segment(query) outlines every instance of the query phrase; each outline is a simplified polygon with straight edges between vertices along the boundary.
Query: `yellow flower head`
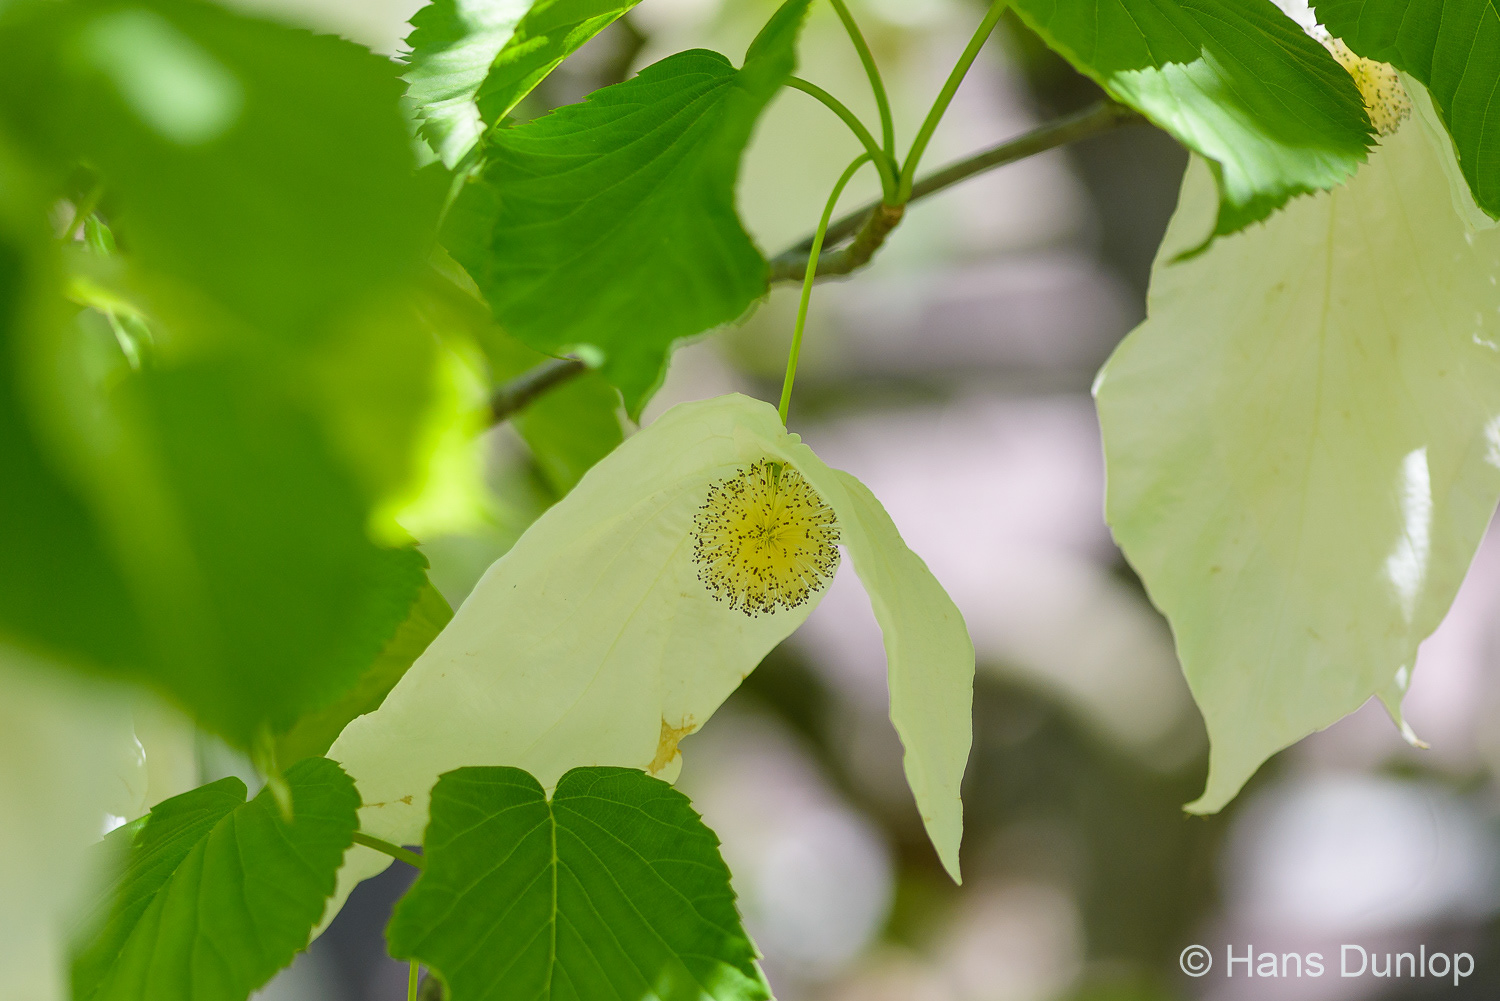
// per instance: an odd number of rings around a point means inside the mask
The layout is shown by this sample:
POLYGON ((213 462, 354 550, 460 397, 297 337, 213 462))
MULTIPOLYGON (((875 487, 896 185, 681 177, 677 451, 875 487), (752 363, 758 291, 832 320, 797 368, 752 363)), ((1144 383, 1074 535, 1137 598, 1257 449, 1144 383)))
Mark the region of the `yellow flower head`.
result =
POLYGON ((1338 39, 1327 39, 1323 43, 1351 75, 1365 103, 1368 115, 1378 134, 1383 137, 1392 135, 1411 114, 1412 102, 1395 68, 1388 64, 1359 56, 1338 39))
POLYGON ((709 487, 706 500, 694 519, 694 562, 699 566, 698 577, 713 597, 750 616, 799 607, 824 588, 837 569, 839 532, 834 512, 797 471, 781 463, 762 460, 709 487))

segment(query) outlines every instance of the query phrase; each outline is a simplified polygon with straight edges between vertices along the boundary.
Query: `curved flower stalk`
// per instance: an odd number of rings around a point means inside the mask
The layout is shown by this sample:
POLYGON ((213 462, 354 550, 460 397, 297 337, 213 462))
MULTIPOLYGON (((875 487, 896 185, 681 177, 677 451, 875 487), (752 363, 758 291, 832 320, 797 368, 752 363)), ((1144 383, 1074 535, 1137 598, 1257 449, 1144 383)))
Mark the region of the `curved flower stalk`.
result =
POLYGON ((1095 384, 1108 465, 1108 519, 1118 541, 1172 625, 1184 671, 1208 726, 1212 747, 1207 789, 1189 809, 1207 813, 1223 807, 1269 755, 1380 696, 1397 721, 1419 645, 1445 615, 1500 497, 1500 230, 1474 231, 1456 206, 1448 178, 1459 176, 1447 136, 1429 127, 1421 85, 1344 51, 1384 136, 1357 175, 1341 188, 1296 200, 1257 227, 1219 240, 1199 257, 1179 261, 1181 251, 1200 246, 1218 211, 1212 178, 1201 160, 1191 165, 1153 272, 1147 320, 1122 343, 1095 384), (1418 114, 1408 114, 1403 83, 1418 114))
MULTIPOLYGON (((600 462, 492 566, 448 625, 376 711, 351 722, 328 753, 355 778, 364 801, 362 830, 397 844, 422 841, 430 789, 440 774, 467 764, 523 767, 549 787, 573 766, 634 766, 671 781, 680 769, 679 739, 699 728, 770 650, 799 626, 820 599, 843 546, 865 586, 886 640, 892 720, 905 746, 904 770, 931 838, 947 870, 957 879, 962 817, 959 787, 969 752, 974 653, 960 613, 871 493, 849 474, 830 468, 783 426, 774 407, 738 394, 675 407, 600 462)), ((346 860, 345 888, 389 863, 366 848, 346 860)))

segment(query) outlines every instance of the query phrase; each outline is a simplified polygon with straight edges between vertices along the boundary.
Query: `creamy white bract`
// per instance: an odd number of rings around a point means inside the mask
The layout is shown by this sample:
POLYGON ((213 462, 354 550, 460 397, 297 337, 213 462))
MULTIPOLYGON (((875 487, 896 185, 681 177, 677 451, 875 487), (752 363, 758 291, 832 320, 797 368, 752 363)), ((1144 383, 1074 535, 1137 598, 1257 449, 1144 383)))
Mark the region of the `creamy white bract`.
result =
MULTIPOLYGON (((1445 615, 1500 496, 1500 232, 1472 230, 1454 206, 1451 142, 1428 121, 1420 85, 1402 78, 1419 114, 1377 109, 1376 119, 1393 126, 1355 177, 1337 189, 1296 199, 1263 223, 1216 241, 1198 257, 1176 259, 1201 243, 1216 217, 1214 187, 1206 165, 1193 161, 1153 271, 1146 321, 1122 342, 1095 386, 1108 464, 1108 518, 1117 539, 1172 625, 1183 668, 1208 726, 1212 749, 1208 788, 1190 810, 1221 808, 1269 755, 1380 695, 1397 718, 1419 644, 1445 615)), ((1389 76, 1362 70, 1375 99, 1389 89, 1389 76)))
MULTIPOLYGON (((452 620, 375 712, 352 721, 329 752, 355 778, 365 803, 360 819, 365 832, 399 843, 421 843, 430 788, 442 772, 470 764, 524 767, 549 787, 573 766, 635 766, 670 781, 681 769, 677 742, 702 724, 772 648, 798 627, 822 597, 833 538, 843 546, 864 584, 885 637, 893 721, 905 747, 905 772, 930 835, 947 869, 957 878, 962 815, 959 787, 969 751, 974 650, 959 612, 868 490, 846 473, 831 469, 782 426, 773 407, 741 395, 676 406, 599 463, 489 570, 452 620), (789 502, 798 508, 766 516, 778 548, 772 556, 737 554, 738 562, 703 580, 705 553, 718 553, 728 521, 789 502), (776 535, 784 529, 807 534, 799 539, 776 535), (768 484, 773 466, 782 486, 768 484)), ((342 891, 390 861, 358 847, 347 858, 342 891)))

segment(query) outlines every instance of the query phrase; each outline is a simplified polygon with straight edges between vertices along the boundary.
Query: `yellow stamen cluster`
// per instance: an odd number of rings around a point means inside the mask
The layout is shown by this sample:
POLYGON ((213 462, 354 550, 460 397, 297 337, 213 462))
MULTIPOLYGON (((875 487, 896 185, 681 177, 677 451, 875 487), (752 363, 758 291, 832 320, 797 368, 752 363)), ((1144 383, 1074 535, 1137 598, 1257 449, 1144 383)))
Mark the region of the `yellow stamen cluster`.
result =
POLYGON ((1325 40, 1325 45, 1350 74, 1361 94, 1371 121, 1380 137, 1393 134, 1410 115, 1412 108, 1411 100, 1396 71, 1391 65, 1359 56, 1338 39, 1325 40))
POLYGON ((699 566, 698 577, 711 596, 752 617, 799 606, 825 587, 838 567, 839 528, 833 511, 793 467, 764 459, 709 487, 706 500, 694 518, 694 562, 699 566))

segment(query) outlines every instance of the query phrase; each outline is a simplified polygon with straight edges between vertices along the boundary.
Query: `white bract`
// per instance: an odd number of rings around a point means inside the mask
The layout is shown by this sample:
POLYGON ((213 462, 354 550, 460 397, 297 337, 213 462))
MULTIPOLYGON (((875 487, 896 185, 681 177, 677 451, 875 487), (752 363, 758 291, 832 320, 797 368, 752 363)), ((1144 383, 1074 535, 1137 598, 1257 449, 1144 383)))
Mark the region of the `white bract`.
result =
POLYGON ((1146 321, 1124 341, 1095 385, 1108 465, 1108 517, 1115 536, 1173 628, 1184 671, 1208 726, 1212 747, 1208 788, 1190 808, 1204 813, 1222 808, 1269 755, 1381 695, 1396 720, 1418 646, 1444 616, 1494 510, 1500 482, 1500 230, 1469 230, 1450 196, 1451 144, 1420 115, 1425 96, 1407 79, 1419 110, 1382 138, 1356 176, 1341 188, 1295 200, 1264 223, 1217 241, 1197 258, 1175 260, 1209 233, 1217 210, 1212 177, 1202 161, 1192 162, 1153 271, 1146 321))
POLYGON ((54 1001, 67 997, 66 952, 67 932, 100 874, 92 870, 89 850, 106 828, 139 813, 149 783, 144 756, 132 733, 129 694, 77 680, 55 667, 0 645, 0 856, 0 998, 54 1001))
MULTIPOLYGON (((505 765, 525 768, 549 787, 573 766, 634 766, 671 781, 680 769, 679 739, 699 728, 770 650, 800 625, 821 597, 841 542, 866 588, 885 637, 892 719, 905 745, 905 772, 930 835, 948 871, 957 878, 962 816, 959 788, 970 746, 973 648, 959 612, 868 490, 850 475, 829 468, 782 426, 773 407, 741 395, 676 406, 610 454, 491 567, 455 616, 376 711, 351 722, 328 753, 355 778, 363 799, 362 830, 395 843, 421 843, 430 789, 440 774, 465 765, 505 765)), ((349 855, 342 890, 389 863, 365 848, 349 855)))

